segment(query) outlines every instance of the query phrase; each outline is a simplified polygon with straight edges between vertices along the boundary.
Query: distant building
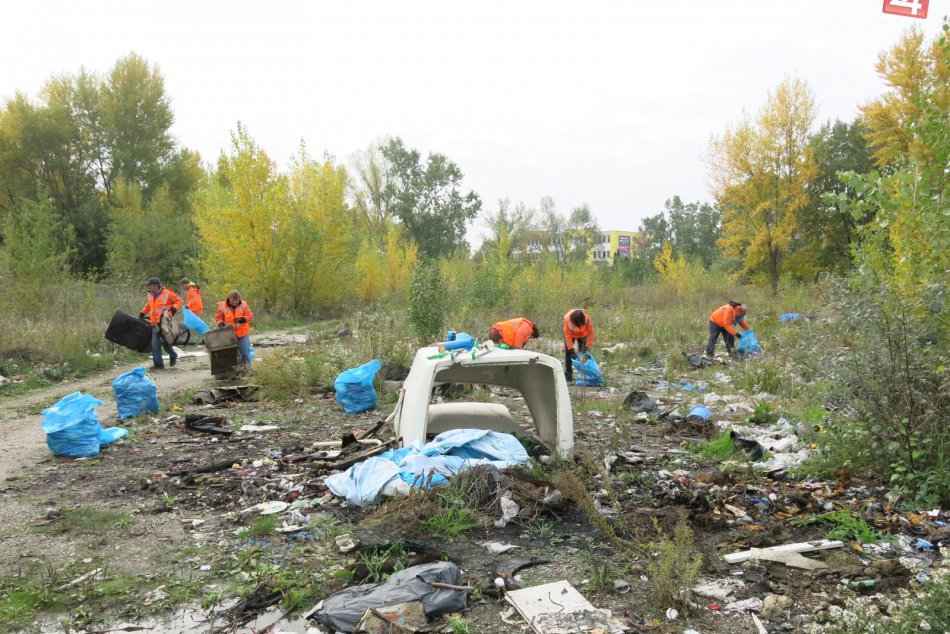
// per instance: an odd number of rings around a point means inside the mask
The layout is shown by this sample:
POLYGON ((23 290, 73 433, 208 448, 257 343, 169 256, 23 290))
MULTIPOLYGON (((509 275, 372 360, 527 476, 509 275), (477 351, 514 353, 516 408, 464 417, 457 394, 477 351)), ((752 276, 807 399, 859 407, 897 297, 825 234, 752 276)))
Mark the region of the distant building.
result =
MULTIPOLYGON (((633 256, 635 248, 638 243, 639 235, 632 231, 609 230, 599 232, 599 242, 595 244, 588 254, 587 261, 599 265, 611 265, 618 259, 629 259, 633 256)), ((549 232, 542 230, 531 230, 527 234, 522 252, 528 256, 536 256, 544 253, 561 254, 572 252, 583 245, 583 241, 579 239, 564 238, 567 244, 557 244, 552 241, 549 232)))
POLYGON ((637 244, 638 234, 633 231, 611 230, 601 232, 599 242, 593 246, 588 255, 588 262, 603 265, 611 265, 617 260, 627 260, 633 257, 635 245, 637 244))

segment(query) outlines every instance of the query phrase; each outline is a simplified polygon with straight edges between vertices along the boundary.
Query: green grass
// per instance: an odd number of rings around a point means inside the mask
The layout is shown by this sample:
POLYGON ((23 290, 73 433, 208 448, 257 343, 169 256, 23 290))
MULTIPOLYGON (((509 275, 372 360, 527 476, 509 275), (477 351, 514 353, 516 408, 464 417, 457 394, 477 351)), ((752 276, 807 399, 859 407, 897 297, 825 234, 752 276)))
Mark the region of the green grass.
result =
POLYGON ((63 509, 59 518, 50 525, 37 527, 37 531, 54 534, 98 535, 115 531, 123 531, 135 523, 131 516, 123 512, 110 509, 104 509, 88 506, 83 506, 70 509, 63 509))
POLYGON ((275 515, 266 515, 255 519, 250 526, 240 530, 238 534, 241 539, 246 539, 249 537, 262 537, 276 534, 276 529, 280 519, 275 515))
POLYGON ((880 533, 873 528, 862 518, 856 517, 847 511, 834 511, 829 513, 802 518, 795 518, 788 522, 793 525, 811 525, 815 524, 832 527, 825 534, 825 538, 844 541, 856 541, 861 544, 868 543, 877 543, 881 538, 880 533))
POLYGON ((420 524, 420 528, 424 533, 451 536, 456 536, 475 527, 477 522, 476 514, 470 509, 466 508, 458 508, 454 509, 446 509, 435 515, 426 519, 420 524))
POLYGON ((475 624, 461 616, 450 615, 446 617, 446 622, 452 634, 476 634, 477 630, 475 624))
POLYGON ((45 388, 53 384, 49 379, 33 377, 19 383, 6 383, 0 387, 0 398, 17 396, 25 394, 34 390, 45 388))
POLYGON ((711 440, 699 444, 696 450, 702 457, 715 461, 722 461, 744 455, 742 451, 734 445, 729 431, 711 440))

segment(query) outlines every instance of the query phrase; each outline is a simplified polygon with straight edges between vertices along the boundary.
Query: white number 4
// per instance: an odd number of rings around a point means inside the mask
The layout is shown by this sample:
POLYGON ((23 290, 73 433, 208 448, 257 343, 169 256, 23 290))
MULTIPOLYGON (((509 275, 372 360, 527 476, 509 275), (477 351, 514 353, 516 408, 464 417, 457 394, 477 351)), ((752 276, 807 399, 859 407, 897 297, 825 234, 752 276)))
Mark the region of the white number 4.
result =
POLYGON ((911 10, 911 15, 917 15, 922 8, 922 3, 918 0, 889 0, 889 6, 898 7, 911 10))

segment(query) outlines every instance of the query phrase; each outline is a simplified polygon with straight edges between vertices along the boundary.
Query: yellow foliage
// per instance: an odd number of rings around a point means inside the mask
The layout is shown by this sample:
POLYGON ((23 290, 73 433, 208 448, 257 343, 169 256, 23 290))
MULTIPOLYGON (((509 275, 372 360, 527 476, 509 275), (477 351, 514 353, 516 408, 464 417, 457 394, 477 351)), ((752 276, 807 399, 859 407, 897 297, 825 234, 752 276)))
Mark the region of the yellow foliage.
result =
POLYGON ((392 224, 387 229, 385 242, 381 246, 367 236, 362 242, 356 264, 356 268, 358 280, 357 291, 360 298, 365 301, 376 301, 396 295, 404 295, 408 292, 414 268, 418 262, 416 245, 406 238, 401 226, 392 224))
POLYGON ((711 142, 711 173, 718 202, 723 210, 723 226, 720 244, 728 255, 742 259, 744 272, 754 276, 767 269, 773 291, 777 291, 781 265, 798 226, 798 213, 809 201, 806 187, 816 173, 815 162, 807 145, 811 127, 815 117, 815 98, 805 82, 797 79, 787 79, 770 96, 754 122, 747 119, 711 142))
POLYGON ((862 118, 870 131, 867 136, 878 165, 892 164, 902 157, 912 156, 926 160, 933 158, 926 145, 915 138, 913 122, 919 121, 925 108, 931 107, 943 112, 950 112, 950 64, 947 60, 948 49, 936 39, 928 45, 921 30, 914 28, 905 33, 894 47, 881 53, 875 66, 876 71, 889 88, 888 92, 861 108, 862 118))
POLYGON ((687 297, 698 291, 707 281, 707 272, 700 262, 692 263, 688 261, 682 255, 674 257, 672 246, 669 242, 665 242, 661 251, 654 261, 654 267, 657 271, 662 282, 672 288, 676 295, 680 297, 687 297))

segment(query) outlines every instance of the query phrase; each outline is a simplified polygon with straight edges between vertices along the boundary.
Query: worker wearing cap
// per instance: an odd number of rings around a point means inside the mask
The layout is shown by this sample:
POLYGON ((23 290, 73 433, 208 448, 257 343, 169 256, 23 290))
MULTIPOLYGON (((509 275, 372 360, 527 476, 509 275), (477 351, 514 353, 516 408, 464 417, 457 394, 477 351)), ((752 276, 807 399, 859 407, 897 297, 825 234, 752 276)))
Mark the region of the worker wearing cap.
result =
POLYGON ((506 321, 498 322, 492 325, 488 334, 490 340, 497 345, 504 344, 511 348, 522 349, 530 338, 538 338, 539 334, 538 327, 525 317, 518 317, 506 321))
POLYGON ((185 296, 185 306, 193 313, 197 315, 201 315, 203 311, 203 301, 200 290, 198 285, 186 278, 181 280, 179 284, 185 296))
POLYGON ((160 370, 165 369, 162 354, 162 348, 169 354, 169 365, 175 367, 177 360, 177 355, 171 345, 165 341, 161 331, 161 322, 163 315, 166 311, 173 316, 182 308, 183 302, 179 296, 169 289, 164 287, 158 277, 152 277, 146 282, 147 294, 147 300, 138 317, 149 322, 152 329, 152 345, 153 369, 160 370))
POLYGON ((752 328, 746 321, 747 308, 739 302, 729 301, 726 305, 721 306, 710 315, 709 322, 709 337, 705 352, 706 357, 713 357, 718 338, 721 334, 725 343, 728 355, 732 356, 736 337, 741 338, 742 334, 736 329, 737 324, 747 331, 752 328))
POLYGON ((578 353, 584 354, 594 341, 595 333, 593 324, 587 312, 582 309, 571 309, 564 316, 563 332, 565 343, 565 375, 568 382, 573 381, 573 368, 572 359, 577 357, 578 353))
POLYGON ((251 328, 250 323, 254 317, 247 303, 238 291, 234 290, 229 293, 226 300, 217 303, 215 319, 218 328, 222 328, 228 325, 233 325, 238 342, 241 359, 248 370, 251 364, 250 351, 250 339, 249 335, 251 328))

